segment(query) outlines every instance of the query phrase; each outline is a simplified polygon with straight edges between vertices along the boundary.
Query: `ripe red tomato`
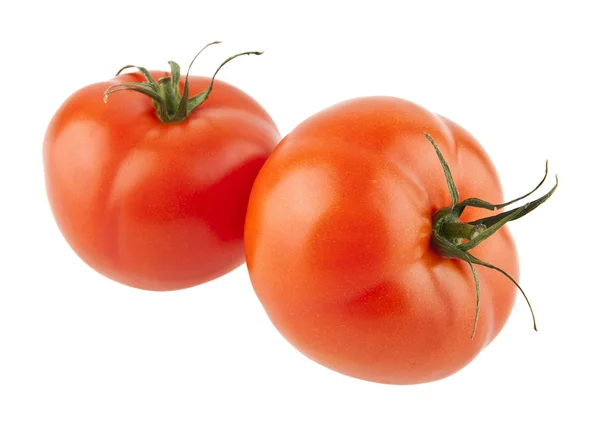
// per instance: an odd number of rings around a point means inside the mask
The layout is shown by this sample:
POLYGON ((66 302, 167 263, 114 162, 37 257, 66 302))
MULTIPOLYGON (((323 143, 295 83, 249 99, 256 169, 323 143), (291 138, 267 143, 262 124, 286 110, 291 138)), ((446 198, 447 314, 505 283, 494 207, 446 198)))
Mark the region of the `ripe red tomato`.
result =
MULTIPOLYGON (((179 81, 179 67, 172 62, 172 75, 165 72, 148 72, 157 85, 155 92, 167 101, 161 106, 155 95, 150 97, 131 91, 119 91, 104 102, 105 90, 122 90, 125 86, 146 81, 143 73, 129 73, 77 90, 59 109, 51 121, 44 142, 44 163, 48 198, 59 228, 75 252, 94 269, 112 279, 134 287, 151 290, 173 290, 193 286, 224 274, 244 262, 243 228, 249 192, 257 173, 280 138, 279 132, 269 115, 253 98, 234 86, 217 80, 211 88, 211 77, 189 76, 189 87, 182 98, 203 92, 204 102, 191 112, 192 105, 203 100, 191 100, 181 116, 176 117, 179 91, 185 91, 183 79, 179 81)), ((134 88, 140 92, 152 89, 149 83, 134 88)))
MULTIPOLYGON (((460 126, 411 102, 391 97, 371 97, 351 100, 329 108, 307 119, 282 140, 261 170, 251 192, 245 231, 246 258, 252 284, 270 319, 287 340, 308 357, 336 371, 359 378, 383 383, 406 384, 422 383, 446 377, 464 367, 500 332, 511 312, 517 290, 511 280, 496 270, 481 268, 478 273, 481 292, 477 329, 473 334, 477 298, 474 275, 468 262, 446 256, 432 245, 433 216, 439 210, 453 205, 440 160, 423 133, 431 134, 448 163, 458 189, 465 196, 501 203, 503 194, 495 168, 479 143, 460 126)), ((517 279, 519 269, 515 245, 509 231, 503 227, 468 255, 502 268, 517 279)), ((482 217, 489 215, 488 208, 467 207, 455 227, 482 217)), ((448 242, 456 248, 467 239, 458 237, 448 242)), ((482 228, 493 228, 496 219, 489 219, 482 228)))

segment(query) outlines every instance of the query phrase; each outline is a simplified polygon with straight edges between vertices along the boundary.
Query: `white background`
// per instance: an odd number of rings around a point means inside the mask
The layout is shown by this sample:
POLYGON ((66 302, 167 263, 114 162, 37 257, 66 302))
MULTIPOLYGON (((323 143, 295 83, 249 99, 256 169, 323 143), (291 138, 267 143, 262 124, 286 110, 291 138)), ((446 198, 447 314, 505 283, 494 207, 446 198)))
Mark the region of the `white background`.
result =
POLYGON ((600 145, 598 44, 600 33, 593 1, 443 2, 279 2, 253 1, 133 2, 106 0, 92 3, 56 0, 37 4, 13 2, 2 9, 0 206, 0 429, 141 429, 416 429, 597 428, 598 332, 598 174, 595 170, 600 145), (225 43, 206 52, 195 65, 196 74, 211 74, 223 58, 244 50, 265 49, 263 57, 243 57, 223 68, 220 78, 244 89, 262 103, 285 134, 306 117, 338 101, 361 95, 392 95, 406 98, 456 121, 477 137, 495 162, 508 197, 519 195, 537 182, 548 157, 552 173, 559 173, 561 184, 553 199, 526 218, 511 225, 521 260, 521 281, 536 309, 540 331, 534 333, 525 303, 519 296, 511 319, 496 341, 464 370, 442 381, 416 386, 387 386, 357 380, 329 371, 298 354, 273 328, 254 295, 244 266, 217 281, 184 291, 165 293, 138 291, 107 280, 82 263, 69 248, 54 223, 45 196, 41 153, 44 131, 55 109, 75 90, 90 83, 110 78, 119 67, 130 63, 165 69, 172 58, 185 66, 200 47, 214 39, 225 43))

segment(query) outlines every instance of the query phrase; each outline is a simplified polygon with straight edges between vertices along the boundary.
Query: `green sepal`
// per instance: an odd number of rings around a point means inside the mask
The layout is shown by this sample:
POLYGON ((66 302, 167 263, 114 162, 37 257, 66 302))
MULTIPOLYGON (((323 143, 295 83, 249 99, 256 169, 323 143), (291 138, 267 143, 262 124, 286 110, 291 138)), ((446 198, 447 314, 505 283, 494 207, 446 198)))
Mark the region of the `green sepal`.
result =
POLYGON ((122 83, 109 87, 104 94, 104 102, 106 103, 109 95, 118 92, 126 90, 134 91, 145 95, 151 98, 159 116, 162 115, 167 115, 167 107, 165 99, 158 94, 150 83, 144 82, 139 83, 122 83))
POLYGON ((497 204, 492 204, 478 198, 468 198, 459 203, 457 206, 464 208, 469 207, 473 207, 486 209, 491 210, 497 210, 503 208, 519 201, 527 197, 532 194, 536 191, 542 186, 546 179, 548 174, 548 162, 546 159, 545 166, 545 173, 542 179, 538 185, 534 189, 522 196, 505 203, 497 204))
POLYGON ((173 92, 178 93, 180 92, 179 84, 180 80, 180 68, 179 64, 173 61, 167 61, 170 66, 171 74, 172 86, 173 92))
POLYGON ((205 101, 213 90, 215 79, 218 73, 223 66, 232 60, 240 56, 245 55, 261 55, 264 53, 261 51, 253 51, 251 52, 244 52, 230 57, 225 60, 217 69, 213 75, 211 82, 208 88, 202 92, 195 96, 189 99, 187 110, 188 114, 190 113, 205 101))
POLYGON ((480 283, 478 274, 472 262, 470 254, 458 248, 453 244, 449 242, 435 231, 432 233, 432 242, 444 257, 449 258, 458 258, 467 262, 472 272, 475 282, 476 296, 475 317, 474 315, 473 327, 471 335, 471 339, 473 339, 475 335, 479 318, 480 306, 480 283))
POLYGON ((132 65, 127 65, 123 67, 122 67, 116 74, 115 76, 119 76, 123 71, 131 68, 135 68, 139 70, 140 73, 144 76, 147 81, 147 83, 151 85, 154 90, 158 92, 159 85, 158 84, 147 69, 143 67, 132 65))
POLYGON ((510 216, 512 221, 520 218, 526 215, 538 207, 552 196, 558 186, 558 177, 556 176, 556 180, 555 184, 551 190, 543 196, 523 206, 509 211, 504 213, 489 217, 483 218, 470 223, 476 223, 483 224, 487 226, 493 225, 497 222, 504 217, 510 216))
POLYGON ((500 268, 489 263, 483 261, 475 257, 472 254, 468 253, 467 254, 472 262, 472 263, 480 265, 497 271, 501 273, 510 280, 518 289, 526 301, 530 311, 533 321, 533 327, 536 332, 537 330, 537 324, 534 312, 531 304, 526 294, 522 288, 516 280, 504 270, 500 268))
POLYGON ((452 207, 456 206, 459 200, 459 193, 455 183, 448 165, 434 140, 428 133, 424 133, 424 135, 429 141, 433 146, 435 150, 439 160, 444 172, 451 197, 452 203, 452 207))

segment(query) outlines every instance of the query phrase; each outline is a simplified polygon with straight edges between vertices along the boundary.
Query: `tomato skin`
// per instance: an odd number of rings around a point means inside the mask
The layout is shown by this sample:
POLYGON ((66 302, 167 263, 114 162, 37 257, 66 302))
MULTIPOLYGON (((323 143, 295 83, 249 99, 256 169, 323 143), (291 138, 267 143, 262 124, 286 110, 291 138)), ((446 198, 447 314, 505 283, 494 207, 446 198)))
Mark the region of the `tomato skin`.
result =
MULTIPOLYGON (((390 384, 417 384, 448 377, 468 364, 499 332, 510 315, 517 292, 513 284, 501 274, 485 268, 478 269, 481 286, 481 304, 476 336, 471 340, 476 304, 474 277, 466 262, 442 258, 430 245, 433 212, 452 204, 440 162, 422 132, 432 135, 447 160, 462 198, 475 196, 496 203, 504 200, 494 166, 479 143, 461 127, 408 101, 389 97, 366 97, 337 104, 307 119, 282 140, 261 170, 251 192, 245 230, 246 259, 252 284, 271 321, 289 342, 309 358, 336 371, 361 379, 390 384)), ((475 256, 505 269, 518 280, 518 263, 515 245, 506 226, 472 251, 475 256)), ((468 221, 490 213, 469 207, 461 219, 468 221)))
MULTIPOLYGON (((150 98, 131 91, 122 91, 111 95, 107 103, 103 103, 103 93, 111 85, 124 82, 143 82, 145 77, 138 73, 131 73, 83 88, 72 95, 59 109, 51 121, 44 140, 44 161, 47 195, 58 226, 71 247, 90 266, 115 281, 138 288, 152 290, 173 290, 194 286, 227 273, 244 262, 243 229, 248 196, 257 173, 280 138, 276 125, 264 109, 245 92, 218 80, 208 99, 180 123, 164 124, 158 119, 150 98)), ((190 94, 197 94, 209 86, 210 78, 189 76, 190 94)), ((166 72, 150 72, 155 79, 167 76, 166 72)))

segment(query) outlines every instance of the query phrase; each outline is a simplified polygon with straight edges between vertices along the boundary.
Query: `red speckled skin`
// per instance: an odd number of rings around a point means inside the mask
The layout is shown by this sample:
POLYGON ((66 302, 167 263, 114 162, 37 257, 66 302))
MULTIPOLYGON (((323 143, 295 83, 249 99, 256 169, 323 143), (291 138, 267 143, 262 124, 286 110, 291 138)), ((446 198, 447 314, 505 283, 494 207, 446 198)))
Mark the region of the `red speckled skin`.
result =
MULTIPOLYGON (((336 371, 362 379, 391 384, 418 384, 443 378, 463 368, 499 333, 511 313, 517 288, 501 274, 487 268, 478 268, 481 286, 481 309, 475 339, 471 339, 476 303, 474 278, 466 262, 442 258, 430 245, 433 213, 452 204, 444 175, 435 151, 422 132, 432 135, 450 166, 462 199, 475 196, 491 202, 503 202, 502 190, 494 166, 479 143, 460 126, 411 102, 391 97, 371 97, 350 100, 326 109, 303 122, 279 144, 257 177, 250 197, 245 234, 247 263, 252 284, 270 319, 287 340, 308 357, 336 371)), ((517 252, 506 226, 471 252, 477 257, 501 267, 518 279, 517 252)), ((485 210, 468 208, 461 219, 470 220, 490 214, 485 210)))
MULTIPOLYGON (((185 120, 175 124, 162 124, 157 117, 150 98, 131 91, 114 92, 104 104, 103 93, 112 84, 145 80, 140 73, 132 73, 117 77, 110 81, 94 84, 77 91, 61 106, 50 123, 44 142, 44 164, 48 198, 59 228, 76 253, 94 269, 114 280, 134 287, 151 290, 171 290, 189 287, 208 281, 226 273, 244 262, 243 228, 249 192, 257 173, 280 138, 277 128, 263 108, 247 94, 229 84, 217 81, 208 99, 185 120)), ((210 78, 190 76, 190 94, 197 94, 208 87, 210 78)), ((166 76, 165 72, 151 72, 155 79, 166 76)))

